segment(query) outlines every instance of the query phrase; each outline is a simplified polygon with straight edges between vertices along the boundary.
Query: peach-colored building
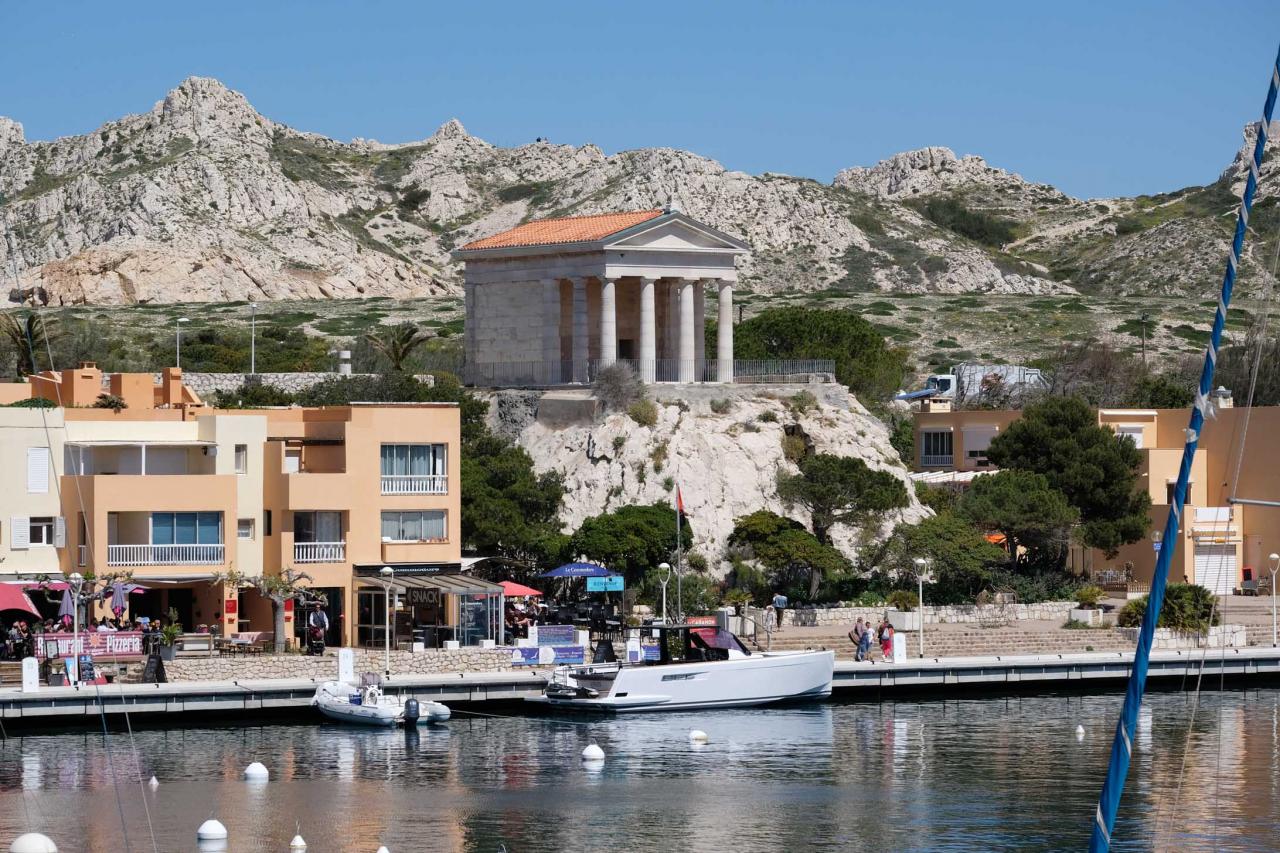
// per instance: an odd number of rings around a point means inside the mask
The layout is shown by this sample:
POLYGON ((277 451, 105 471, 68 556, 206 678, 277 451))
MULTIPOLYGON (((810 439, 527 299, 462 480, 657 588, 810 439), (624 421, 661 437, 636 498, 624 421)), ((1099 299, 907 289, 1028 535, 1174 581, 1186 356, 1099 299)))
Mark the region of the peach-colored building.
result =
MULTIPOLYGON (((1233 408, 1229 396, 1218 396, 1218 415, 1205 425, 1191 469, 1190 485, 1180 533, 1171 562, 1170 580, 1196 582, 1224 595, 1239 589, 1246 567, 1255 579, 1269 571, 1268 554, 1280 551, 1280 508, 1230 504, 1231 497, 1280 501, 1280 458, 1266 438, 1280 432, 1280 407, 1233 408), (1247 440, 1234 496, 1230 490, 1248 418, 1247 440)), ((944 405, 923 405, 915 415, 915 470, 923 472, 977 472, 993 470, 984 454, 991 441, 1020 415, 1017 411, 952 411, 944 405)), ((1189 409, 1100 409, 1098 422, 1132 438, 1142 453, 1139 478, 1151 498, 1150 531, 1163 531, 1180 467, 1189 415, 1189 409)), ((1071 565, 1082 572, 1120 571, 1130 562, 1135 580, 1150 582, 1156 558, 1155 535, 1122 548, 1113 560, 1098 551, 1073 550, 1071 565)))
MULTIPOLYGON (((182 383, 181 370, 105 377, 90 363, 75 370, 44 374, 0 389, 12 397, 20 384, 28 393, 64 403, 54 409, 0 408, 0 571, 10 576, 126 571, 146 590, 130 599, 134 614, 160 616, 175 608, 187 630, 214 625, 225 634, 271 632, 272 605, 251 587, 234 588, 217 581, 232 572, 254 579, 292 569, 310 575, 308 586, 328 600, 329 644, 381 644, 386 593, 377 575, 384 565, 395 571, 397 639, 473 643, 496 636, 501 627, 500 587, 463 574, 460 554, 459 409, 452 403, 386 404, 225 411, 208 408, 182 383), (106 389, 127 402, 125 409, 89 408, 106 389)), ((297 629, 290 604, 286 609, 291 637, 297 629)))

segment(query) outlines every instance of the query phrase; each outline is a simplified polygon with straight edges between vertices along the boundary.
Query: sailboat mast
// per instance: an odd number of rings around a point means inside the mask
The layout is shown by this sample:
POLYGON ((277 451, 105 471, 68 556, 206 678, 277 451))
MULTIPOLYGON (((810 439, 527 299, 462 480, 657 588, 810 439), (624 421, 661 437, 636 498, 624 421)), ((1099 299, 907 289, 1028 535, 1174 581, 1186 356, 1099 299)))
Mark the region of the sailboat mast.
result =
POLYGON ((1268 134, 1280 84, 1280 55, 1278 51, 1270 77, 1268 91, 1239 210, 1234 235, 1198 388, 1195 396, 1178 477, 1163 535, 1163 546, 1158 554, 1147 605, 1140 629, 1135 657, 1122 710, 1113 741, 1107 776, 1100 795, 1090 842, 1090 853, 1105 853, 1109 850, 1117 812, 1131 758, 1133 738, 1145 686, 1154 634, 1166 589, 1169 566, 1177 542, 1192 463, 1208 410, 1219 346, 1231 299, 1268 134))

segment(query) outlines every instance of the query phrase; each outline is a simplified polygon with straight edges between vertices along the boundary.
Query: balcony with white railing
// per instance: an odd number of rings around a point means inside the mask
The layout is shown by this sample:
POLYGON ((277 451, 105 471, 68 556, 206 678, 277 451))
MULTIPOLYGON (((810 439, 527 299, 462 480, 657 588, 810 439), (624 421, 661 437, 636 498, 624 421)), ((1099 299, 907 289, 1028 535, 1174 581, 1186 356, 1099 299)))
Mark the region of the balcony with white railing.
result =
POLYGON ((215 544, 108 544, 107 549, 107 562, 109 566, 195 565, 221 565, 224 561, 225 546, 221 543, 215 544))
POLYGON ((381 482, 381 494, 386 495, 442 495, 447 494, 447 475, 441 474, 434 475, 382 475, 381 482))
POLYGON ((953 463, 953 454, 922 454, 921 459, 921 467, 951 466, 953 463))
POLYGON ((294 542, 294 563, 339 563, 345 561, 345 542, 340 541, 336 542, 294 542))

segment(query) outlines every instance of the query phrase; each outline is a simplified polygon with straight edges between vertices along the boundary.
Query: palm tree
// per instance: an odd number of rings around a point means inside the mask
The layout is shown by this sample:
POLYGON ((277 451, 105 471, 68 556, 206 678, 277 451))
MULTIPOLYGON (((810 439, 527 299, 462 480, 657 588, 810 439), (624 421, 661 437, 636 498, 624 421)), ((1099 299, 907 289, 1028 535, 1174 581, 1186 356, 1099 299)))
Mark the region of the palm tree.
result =
POLYGON ((50 327, 38 313, 28 312, 21 320, 16 313, 0 313, 0 336, 6 340, 15 352, 18 377, 35 373, 38 354, 47 351, 55 336, 55 330, 50 327))
POLYGON ((398 372, 402 370, 404 363, 414 351, 429 339, 428 335, 411 322, 405 322, 394 326, 382 328, 379 332, 366 334, 366 339, 370 345, 383 354, 390 362, 392 370, 398 372))

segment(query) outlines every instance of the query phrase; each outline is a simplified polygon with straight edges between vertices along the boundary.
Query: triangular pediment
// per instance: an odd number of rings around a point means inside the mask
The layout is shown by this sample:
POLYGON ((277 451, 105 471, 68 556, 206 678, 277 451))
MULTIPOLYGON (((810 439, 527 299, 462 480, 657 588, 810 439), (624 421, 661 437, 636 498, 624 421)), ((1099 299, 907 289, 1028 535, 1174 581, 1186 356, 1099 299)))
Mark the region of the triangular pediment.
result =
POLYGON ((641 250, 646 249, 668 251, 722 251, 740 253, 750 249, 747 245, 722 233, 682 216, 664 217, 653 223, 645 223, 605 241, 606 248, 641 250))

